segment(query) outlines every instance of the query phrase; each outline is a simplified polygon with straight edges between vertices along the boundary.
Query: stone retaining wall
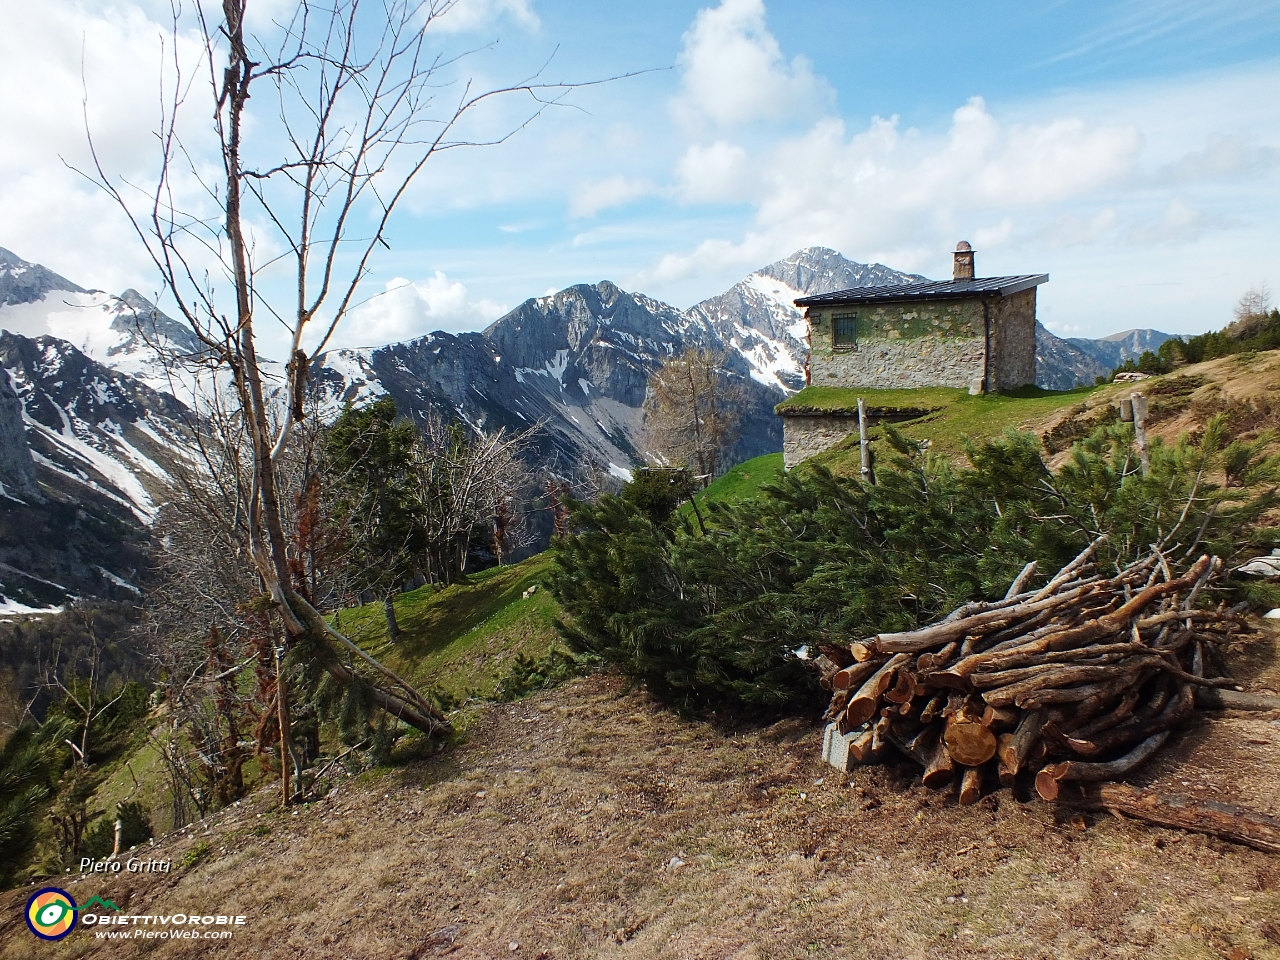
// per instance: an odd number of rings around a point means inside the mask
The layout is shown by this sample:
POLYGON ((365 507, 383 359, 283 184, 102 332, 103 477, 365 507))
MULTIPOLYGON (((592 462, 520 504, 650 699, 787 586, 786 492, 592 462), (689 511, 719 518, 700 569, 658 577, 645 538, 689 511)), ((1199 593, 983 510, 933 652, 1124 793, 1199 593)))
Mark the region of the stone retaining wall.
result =
POLYGON ((825 414, 783 414, 783 441, 784 469, 790 469, 806 459, 831 448, 852 434, 858 434, 858 420, 855 412, 852 416, 825 414))

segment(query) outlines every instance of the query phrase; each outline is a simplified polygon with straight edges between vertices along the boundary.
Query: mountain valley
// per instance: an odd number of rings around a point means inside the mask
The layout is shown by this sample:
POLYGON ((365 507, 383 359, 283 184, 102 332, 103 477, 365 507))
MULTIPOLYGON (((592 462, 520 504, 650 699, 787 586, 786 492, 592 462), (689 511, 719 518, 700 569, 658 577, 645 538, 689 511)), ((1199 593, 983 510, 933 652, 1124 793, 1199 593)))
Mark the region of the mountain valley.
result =
MULTIPOLYGON (((741 432, 728 459, 734 463, 781 449, 781 429, 772 407, 805 384, 806 328, 793 299, 861 285, 895 285, 924 279, 880 265, 851 262, 835 251, 814 246, 762 268, 723 293, 683 310, 606 282, 574 285, 552 295, 529 299, 479 333, 432 333, 405 342, 360 349, 333 349, 315 358, 310 374, 312 395, 322 421, 337 415, 344 405, 389 395, 406 416, 457 418, 476 431, 535 429, 535 456, 543 473, 574 484, 593 474, 624 478, 647 457, 642 410, 649 376, 663 360, 690 345, 720 351, 744 398, 741 432)), ((165 355, 197 356, 200 345, 184 325, 166 316, 134 289, 116 296, 87 288, 0 248, 0 357, 9 383, 0 383, 0 482, 5 483, 3 505, 8 530, 39 529, 59 510, 71 510, 76 522, 57 521, 60 538, 6 537, 0 559, 0 610, 44 609, 74 596, 125 597, 138 589, 140 554, 110 547, 117 540, 144 544, 174 469, 198 467, 191 422, 195 381, 163 360, 165 355)), ((1043 388, 1064 389, 1084 383, 1169 337, 1155 331, 1132 331, 1102 340, 1062 340, 1041 327, 1037 331, 1037 381, 1043 388)), ((284 368, 271 363, 267 372, 279 383, 284 368)))

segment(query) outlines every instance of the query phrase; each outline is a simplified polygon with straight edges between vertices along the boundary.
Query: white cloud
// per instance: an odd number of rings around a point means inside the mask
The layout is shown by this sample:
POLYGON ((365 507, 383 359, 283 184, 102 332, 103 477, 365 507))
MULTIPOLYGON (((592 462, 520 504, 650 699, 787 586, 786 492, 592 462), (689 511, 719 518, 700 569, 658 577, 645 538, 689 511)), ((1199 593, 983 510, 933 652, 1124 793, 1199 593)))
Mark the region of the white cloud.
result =
POLYGON ((1108 207, 1098 211, 1093 217, 1083 217, 1073 214, 1064 214, 1036 231, 1029 232, 1028 237, 1033 243, 1043 245, 1050 248, 1060 248, 1092 245, 1114 228, 1117 222, 1117 213, 1114 207, 1108 207))
POLYGON ((1050 63, 1087 56, 1096 63, 1132 56, 1136 50, 1156 40, 1180 33, 1194 36, 1198 47, 1212 47, 1225 35, 1236 35, 1260 28, 1264 30, 1274 24, 1278 5, 1275 0, 1130 0, 1113 5, 1110 13, 1090 18, 1096 25, 1073 47, 1050 59, 1050 63))
POLYGON ((688 255, 670 254, 650 273, 654 279, 663 280, 721 267, 733 261, 746 268, 806 245, 821 244, 906 269, 916 269, 938 249, 947 249, 963 236, 991 249, 1006 245, 1016 234, 1025 213, 1086 196, 1123 180, 1133 169, 1143 138, 1133 126, 1092 125, 1071 116, 1031 125, 1003 123, 989 111, 981 98, 973 98, 955 111, 948 131, 933 137, 914 130, 902 131, 897 118, 874 118, 864 131, 849 136, 842 120, 825 117, 800 136, 780 140, 756 154, 723 142, 712 148, 692 148, 675 170, 686 196, 695 196, 698 183, 706 199, 730 199, 715 192, 716 171, 754 171, 735 183, 750 185, 750 200, 756 208, 753 226, 737 244, 710 240, 688 255))
POLYGON ((473 300, 462 282, 450 280, 442 271, 437 271, 430 277, 419 282, 397 277, 386 282, 384 291, 356 309, 339 327, 331 345, 335 347, 367 347, 412 339, 436 331, 456 333, 481 329, 507 312, 506 306, 485 299, 473 300))
POLYGON ((789 116, 810 117, 833 98, 829 86, 814 75, 809 60, 799 55, 787 63, 774 36, 766 29, 764 0, 722 0, 719 7, 701 9, 683 38, 684 46, 677 63, 683 70, 683 91, 671 104, 677 116, 692 127, 705 118, 726 128, 759 119, 781 120, 789 116))
POLYGON ((1255 136, 1242 134, 1228 135, 1215 134, 1204 147, 1187 153, 1161 170, 1161 179, 1174 183, 1186 183, 1264 173, 1280 165, 1280 151, 1259 143, 1255 136))
POLYGON ((432 29, 448 33, 469 32, 488 28, 501 17, 506 16, 527 30, 537 30, 540 25, 540 21, 533 9, 530 0, 457 0, 445 12, 431 23, 432 29))
MULTIPOLYGON (((27 259, 42 262, 79 283, 118 291, 127 286, 154 287, 154 269, 120 209, 102 192, 63 164, 92 171, 85 126, 87 121, 102 167, 143 189, 154 182, 157 165, 155 127, 162 69, 172 83, 175 38, 170 24, 150 17, 140 5, 126 4, 87 8, 67 0, 46 0, 36 13, 10 14, 0 35, 0 88, 7 91, 0 110, 5 137, 0 137, 0 243, 27 259)), ((199 127, 207 127, 207 115, 193 116, 193 127, 181 129, 184 141, 202 174, 212 172, 201 158, 207 155, 199 127)), ((201 191, 190 171, 176 171, 180 202, 194 212, 202 211, 201 191)), ((177 52, 189 77, 194 73, 199 44, 186 30, 176 36, 177 52)), ((125 189, 128 199, 145 206, 143 194, 125 189)))
POLYGON ((649 181, 641 179, 631 179, 619 174, 605 179, 579 184, 570 198, 569 215, 572 218, 590 217, 602 210, 625 205, 637 199, 657 192, 657 188, 649 181))
POLYGON ((1168 203, 1160 217, 1154 221, 1137 223, 1128 232, 1127 237, 1134 244, 1146 246, 1190 243, 1198 240, 1207 229, 1228 225, 1226 218, 1208 213, 1189 204, 1183 197, 1175 196, 1168 203))
MULTIPOLYGON (((1126 82, 990 105, 980 96, 958 104, 946 126, 914 128, 897 116, 860 121, 822 109, 821 96, 793 100, 812 109, 799 128, 792 115, 752 109, 751 102, 772 103, 768 96, 746 99, 756 80, 747 77, 731 88, 732 65, 752 58, 730 55, 745 46, 756 62, 755 78, 773 76, 773 89, 795 92, 778 73, 822 90, 823 79, 787 70, 785 53, 768 33, 759 0, 728 1, 699 13, 686 35, 681 94, 673 105, 687 140, 669 172, 687 229, 651 255, 650 266, 627 279, 632 286, 675 303, 712 294, 750 270, 809 245, 831 246, 854 258, 933 276, 948 276, 953 245, 963 237, 979 248, 979 273, 1051 272, 1055 281, 1041 289, 1041 316, 1064 329, 1098 335, 1135 324, 1191 332, 1226 322, 1238 293, 1260 277, 1277 284, 1275 223, 1280 214, 1280 61, 1268 60, 1215 71, 1126 82)), ((1178 0, 1182 14, 1199 16, 1190 0, 1178 0)), ((1250 17, 1278 0, 1259 0, 1250 17)), ((1133 0, 1144 9, 1156 9, 1155 0, 1133 0)))
POLYGON ((708 147, 692 144, 679 161, 675 170, 680 200, 687 202, 733 202, 749 199, 753 182, 745 148, 720 140, 708 147))

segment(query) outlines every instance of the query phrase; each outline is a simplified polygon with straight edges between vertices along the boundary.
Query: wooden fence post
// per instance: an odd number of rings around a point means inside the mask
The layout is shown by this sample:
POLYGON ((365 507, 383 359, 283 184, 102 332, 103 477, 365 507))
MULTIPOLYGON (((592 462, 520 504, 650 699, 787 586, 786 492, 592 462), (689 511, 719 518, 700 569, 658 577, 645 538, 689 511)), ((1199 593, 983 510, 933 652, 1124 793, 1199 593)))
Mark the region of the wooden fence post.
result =
POLYGON ((858 397, 858 417, 860 444, 861 475, 864 480, 871 480, 869 442, 867 433, 866 408, 864 398, 858 397))
POLYGON ((1141 393, 1136 393, 1131 396, 1134 426, 1143 477, 1148 475, 1150 470, 1150 459, 1148 442, 1145 428, 1148 409, 1147 399, 1141 393))

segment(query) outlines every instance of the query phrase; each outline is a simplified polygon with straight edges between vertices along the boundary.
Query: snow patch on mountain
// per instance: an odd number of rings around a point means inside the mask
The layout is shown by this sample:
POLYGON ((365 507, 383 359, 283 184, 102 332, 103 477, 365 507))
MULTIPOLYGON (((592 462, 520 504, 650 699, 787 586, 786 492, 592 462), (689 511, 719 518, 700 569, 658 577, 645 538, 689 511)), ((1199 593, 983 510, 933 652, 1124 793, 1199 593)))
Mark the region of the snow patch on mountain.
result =
POLYGON ((156 471, 167 476, 164 471, 120 438, 71 416, 61 408, 57 408, 63 422, 61 430, 54 430, 34 419, 27 418, 28 428, 41 434, 66 455, 60 465, 46 458, 47 464, 65 475, 73 477, 129 507, 142 522, 148 525, 154 520, 157 510, 154 502, 134 470, 121 461, 126 460, 141 467, 144 462, 152 469, 143 468, 148 473, 156 471), (104 486, 92 478, 94 471, 108 482, 104 486), (108 444, 115 448, 108 452, 108 444))
POLYGON ((324 379, 318 392, 319 414, 321 419, 327 421, 340 415, 345 404, 360 406, 386 395, 387 391, 380 382, 373 366, 372 357, 373 349, 367 348, 331 350, 323 355, 323 365, 334 377, 324 379))
MULTIPOLYGON (((555 381, 562 392, 564 388, 564 375, 569 366, 570 360, 570 351, 566 349, 558 349, 553 357, 547 360, 542 367, 523 367, 515 368, 514 373, 518 382, 522 384, 526 383, 525 375, 545 377, 555 381)), ((582 378, 578 378, 579 383, 588 395, 587 382, 582 378)))
POLYGON ((157 390, 191 396, 197 391, 195 374, 168 360, 200 354, 199 344, 187 328, 167 317, 133 289, 119 296, 77 288, 51 290, 36 299, 0 304, 0 329, 30 338, 50 336, 71 344, 85 355, 109 368, 136 378, 157 390))

